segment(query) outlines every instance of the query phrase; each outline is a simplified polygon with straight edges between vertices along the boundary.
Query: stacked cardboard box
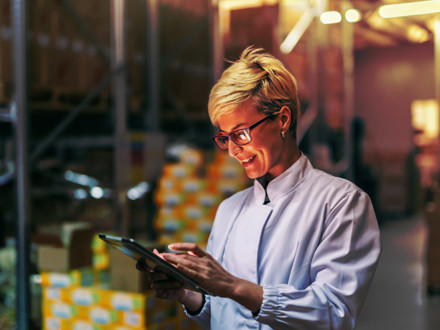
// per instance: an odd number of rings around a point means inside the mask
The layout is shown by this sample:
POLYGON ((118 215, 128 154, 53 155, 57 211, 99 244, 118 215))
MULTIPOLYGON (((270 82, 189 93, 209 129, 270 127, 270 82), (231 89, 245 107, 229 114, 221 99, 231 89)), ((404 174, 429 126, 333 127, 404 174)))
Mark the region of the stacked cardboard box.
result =
MULTIPOLYGON (((152 326, 158 327, 161 323, 170 320, 177 321, 178 311, 179 306, 175 303, 157 299, 150 293, 144 294, 103 289, 97 286, 87 287, 78 286, 76 280, 69 282, 51 282, 43 285, 43 325, 44 329, 56 330, 61 329, 148 329, 152 326)), ((52 278, 55 274, 42 274, 47 277, 52 278)))
MULTIPOLYGON (((29 47, 30 96, 33 101, 46 101, 58 104, 58 102, 77 102, 91 89, 96 86, 109 71, 109 67, 103 57, 98 55, 96 41, 97 39, 108 54, 110 47, 110 2, 98 0, 83 0, 74 2, 66 7, 66 2, 50 0, 34 0, 29 3, 29 27, 28 31, 29 47), (94 39, 90 38, 90 34, 87 29, 94 35, 94 39)), ((10 102, 11 95, 9 85, 12 81, 12 33, 11 1, 0 1, 0 102, 10 102)))
POLYGON ((155 197, 159 208, 155 222, 156 228, 159 233, 159 241, 163 244, 169 244, 173 242, 193 242, 205 247, 211 229, 216 210, 221 200, 245 187, 247 180, 242 167, 236 162, 231 160, 226 153, 216 153, 213 161, 203 167, 203 155, 199 150, 187 149, 179 155, 179 162, 165 165, 155 197))
POLYGON ((105 244, 95 236, 92 241, 93 259, 93 267, 74 269, 64 272, 41 272, 39 280, 42 290, 42 305, 41 303, 43 329, 54 330, 67 330, 88 329, 99 330, 103 329, 116 330, 141 329, 198 329, 194 322, 188 319, 182 311, 182 307, 177 303, 155 298, 154 293, 150 290, 145 274, 136 270, 134 261, 115 249, 107 248, 105 244), (104 262, 95 256, 108 255, 109 259, 104 262))

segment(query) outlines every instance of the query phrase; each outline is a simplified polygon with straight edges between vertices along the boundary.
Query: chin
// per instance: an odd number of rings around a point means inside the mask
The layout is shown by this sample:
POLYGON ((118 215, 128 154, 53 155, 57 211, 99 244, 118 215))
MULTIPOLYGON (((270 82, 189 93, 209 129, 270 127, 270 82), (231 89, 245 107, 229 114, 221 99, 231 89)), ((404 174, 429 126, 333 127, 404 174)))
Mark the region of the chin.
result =
POLYGON ((264 175, 265 174, 256 173, 255 171, 249 172, 246 171, 246 175, 247 175, 249 179, 256 179, 264 175))

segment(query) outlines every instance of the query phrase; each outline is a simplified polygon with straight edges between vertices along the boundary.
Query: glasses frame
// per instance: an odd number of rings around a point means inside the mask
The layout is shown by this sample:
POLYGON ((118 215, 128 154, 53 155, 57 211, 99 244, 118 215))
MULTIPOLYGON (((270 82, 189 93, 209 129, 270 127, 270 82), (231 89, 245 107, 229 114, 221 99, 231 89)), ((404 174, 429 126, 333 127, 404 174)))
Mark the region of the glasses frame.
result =
POLYGON ((261 124, 269 118, 279 114, 279 112, 275 112, 277 113, 272 113, 266 116, 254 123, 248 127, 238 129, 233 131, 228 134, 224 134, 220 133, 216 135, 212 138, 215 143, 220 149, 224 150, 228 150, 229 146, 229 140, 233 141, 236 145, 241 146, 247 145, 248 144, 252 141, 252 137, 250 133, 251 130, 261 124), (232 136, 238 132, 240 132, 240 131, 244 132, 245 135, 249 137, 249 141, 244 143, 242 143, 239 141, 235 140, 232 136), (228 139, 226 143, 226 147, 223 147, 222 144, 217 141, 219 137, 228 139))

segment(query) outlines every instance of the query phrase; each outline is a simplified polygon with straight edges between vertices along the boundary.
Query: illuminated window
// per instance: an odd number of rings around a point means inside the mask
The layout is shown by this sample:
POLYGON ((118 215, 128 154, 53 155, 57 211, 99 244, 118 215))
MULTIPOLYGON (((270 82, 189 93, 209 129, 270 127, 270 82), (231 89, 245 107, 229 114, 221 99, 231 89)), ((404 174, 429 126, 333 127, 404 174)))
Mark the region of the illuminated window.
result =
POLYGON ((412 125, 417 133, 415 140, 415 145, 426 145, 437 142, 439 134, 439 109, 438 104, 436 100, 417 100, 413 101, 411 109, 412 113, 412 125))

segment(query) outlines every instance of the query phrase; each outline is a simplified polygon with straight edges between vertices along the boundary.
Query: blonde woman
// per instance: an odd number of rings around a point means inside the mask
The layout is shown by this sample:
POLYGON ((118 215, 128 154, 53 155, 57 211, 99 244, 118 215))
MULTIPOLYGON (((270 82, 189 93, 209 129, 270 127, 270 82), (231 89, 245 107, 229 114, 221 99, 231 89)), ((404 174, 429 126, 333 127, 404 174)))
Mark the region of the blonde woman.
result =
POLYGON ((214 142, 242 164, 249 178, 254 179, 254 185, 224 200, 217 211, 206 252, 193 243, 176 243, 169 246, 171 250, 189 252, 184 254, 164 253, 162 256, 214 295, 208 296, 185 289, 162 273, 151 272, 152 287, 158 297, 177 300, 183 304, 188 315, 206 328, 217 329, 353 329, 376 267, 380 253, 379 231, 375 214, 368 196, 352 183, 315 169, 297 147, 296 134, 298 115, 298 101, 296 81, 279 60, 259 49, 248 48, 223 74, 211 91, 209 103, 209 114, 212 122, 218 129, 214 142))

